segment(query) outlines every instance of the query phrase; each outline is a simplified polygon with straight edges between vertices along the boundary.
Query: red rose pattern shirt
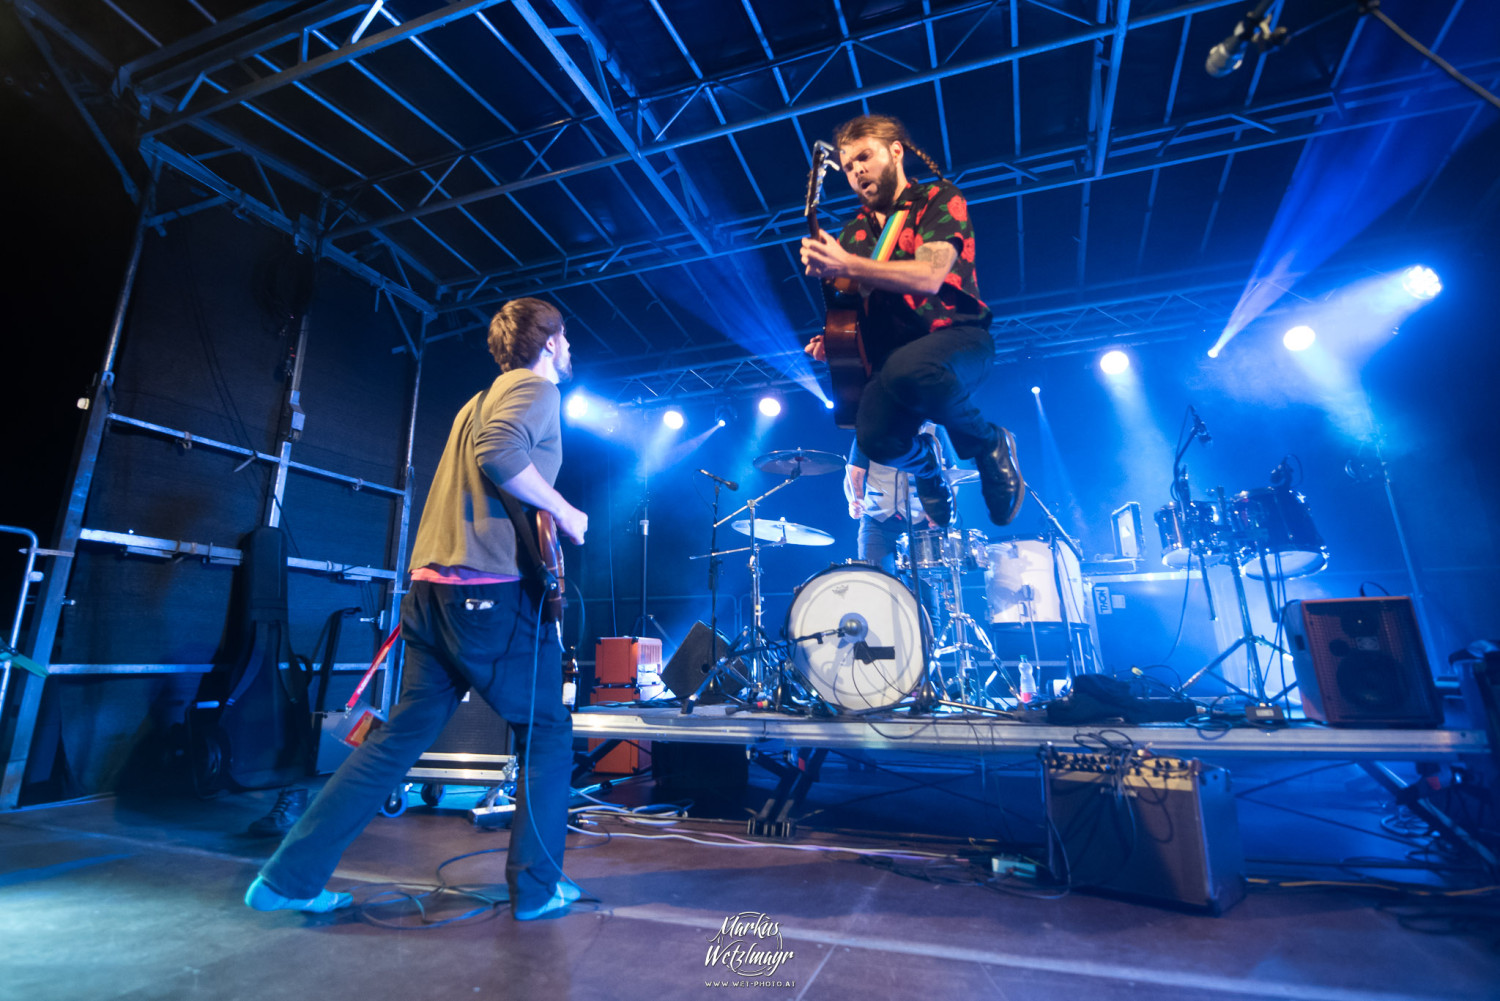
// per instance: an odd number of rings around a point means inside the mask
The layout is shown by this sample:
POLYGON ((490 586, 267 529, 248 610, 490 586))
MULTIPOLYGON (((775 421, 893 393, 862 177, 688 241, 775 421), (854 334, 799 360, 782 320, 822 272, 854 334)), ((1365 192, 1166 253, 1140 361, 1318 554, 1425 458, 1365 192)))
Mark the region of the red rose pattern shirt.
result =
MULTIPOLYGON (((867 315, 861 326, 866 333, 867 349, 880 356, 916 337, 956 324, 988 327, 992 313, 980 297, 975 276, 975 239, 965 198, 956 186, 946 181, 909 182, 891 211, 910 210, 890 260, 912 260, 921 245, 941 240, 953 244, 958 257, 937 294, 925 296, 873 290, 866 299, 867 315)), ((838 241, 845 250, 863 257, 872 257, 882 229, 873 211, 866 207, 844 226, 838 241)))

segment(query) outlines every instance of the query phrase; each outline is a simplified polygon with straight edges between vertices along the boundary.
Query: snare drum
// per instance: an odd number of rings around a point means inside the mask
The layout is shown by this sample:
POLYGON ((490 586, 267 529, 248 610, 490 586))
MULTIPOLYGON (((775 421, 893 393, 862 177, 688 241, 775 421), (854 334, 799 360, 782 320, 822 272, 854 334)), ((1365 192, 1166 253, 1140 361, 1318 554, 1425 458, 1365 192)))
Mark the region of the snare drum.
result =
MULTIPOLYGON (((1305 576, 1323 569, 1328 562, 1328 550, 1314 524, 1304 498, 1291 489, 1259 488, 1238 493, 1229 503, 1229 524, 1240 541, 1267 554, 1267 568, 1272 575, 1279 573, 1287 577, 1305 576)), ((1246 575, 1259 580, 1264 576, 1258 553, 1252 553, 1241 560, 1246 575)))
POLYGON ((945 575, 953 565, 966 572, 989 569, 988 538, 977 529, 961 530, 955 528, 943 529, 930 528, 912 531, 910 544, 911 564, 923 576, 945 575))
POLYGON ((1085 620, 1086 610, 1080 567, 1076 555, 1067 546, 1059 545, 1056 550, 1059 565, 1055 565, 1053 548, 1045 539, 1038 537, 1018 537, 988 545, 990 564, 985 577, 989 621, 994 624, 1009 623, 1060 623, 1066 621, 1079 624, 1085 620), (1061 594, 1057 586, 1060 578, 1065 589, 1061 594))
POLYGON ((961 561, 960 537, 956 530, 928 528, 912 530, 910 534, 910 565, 919 573, 924 575, 945 573, 950 564, 961 561))
POLYGON ((1176 502, 1170 503, 1159 509, 1154 516, 1159 532, 1163 553, 1162 561, 1165 566, 1175 569, 1190 567, 1195 556, 1202 554, 1208 564, 1214 565, 1223 561, 1225 548, 1223 526, 1218 508, 1210 502, 1193 501, 1188 504, 1186 511, 1176 502))
POLYGON ((913 593, 898 579, 873 566, 833 567, 811 577, 797 589, 788 613, 786 635, 789 639, 822 636, 793 643, 793 664, 821 698, 840 709, 856 712, 894 706, 919 686, 928 657, 920 609, 913 593))

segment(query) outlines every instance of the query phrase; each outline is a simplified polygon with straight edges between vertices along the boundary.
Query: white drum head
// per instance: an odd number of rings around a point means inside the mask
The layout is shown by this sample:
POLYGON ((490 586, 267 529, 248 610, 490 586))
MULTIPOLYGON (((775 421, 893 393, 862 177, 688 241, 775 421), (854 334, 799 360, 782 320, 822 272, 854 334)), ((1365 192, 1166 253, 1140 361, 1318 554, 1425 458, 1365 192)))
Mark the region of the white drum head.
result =
POLYGON ((913 593, 899 580, 875 568, 852 567, 831 569, 809 579, 797 594, 789 611, 786 633, 789 640, 826 632, 821 642, 810 640, 794 644, 793 662, 819 696, 836 707, 854 712, 891 707, 919 687, 925 667, 925 651, 919 606, 913 593))

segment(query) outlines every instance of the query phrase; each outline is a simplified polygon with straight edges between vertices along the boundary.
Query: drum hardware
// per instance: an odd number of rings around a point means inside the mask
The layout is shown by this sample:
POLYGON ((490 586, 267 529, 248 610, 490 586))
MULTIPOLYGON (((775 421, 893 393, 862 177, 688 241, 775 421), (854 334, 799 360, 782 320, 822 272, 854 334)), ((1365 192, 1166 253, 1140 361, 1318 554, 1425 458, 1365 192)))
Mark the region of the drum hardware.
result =
POLYGON ((752 620, 731 643, 723 658, 714 665, 696 691, 682 701, 682 714, 691 714, 704 691, 717 679, 726 693, 737 691, 743 694, 729 699, 744 708, 768 705, 779 710, 790 689, 795 693, 796 683, 789 684, 779 652, 783 644, 772 644, 764 628, 763 613, 761 545, 764 540, 774 546, 791 545, 830 545, 834 538, 828 533, 784 520, 762 521, 756 516, 760 503, 804 475, 815 475, 843 468, 843 457, 830 453, 796 449, 770 452, 755 459, 756 468, 786 476, 784 480, 721 519, 718 515, 719 482, 715 479, 715 495, 709 552, 698 557, 710 560, 710 597, 716 614, 716 566, 724 555, 748 551, 752 590, 752 620), (732 522, 734 530, 751 537, 750 546, 726 551, 717 550, 717 529, 746 511, 750 517, 732 522), (747 668, 743 674, 736 665, 747 668))
MULTIPOLYGON (((1257 708, 1269 705, 1257 649, 1262 645, 1286 655, 1287 651, 1275 643, 1256 634, 1250 615, 1248 599, 1240 566, 1240 559, 1227 560, 1234 585, 1241 618, 1242 635, 1227 649, 1184 681, 1179 690, 1184 692, 1203 675, 1211 672, 1229 688, 1243 696, 1253 704, 1247 708, 1247 715, 1257 708), (1252 693, 1228 681, 1218 670, 1220 664, 1243 646, 1246 654, 1252 693)), ((1219 486, 1216 491, 1220 508, 1227 509, 1227 501, 1224 488, 1219 486)), ((1204 573, 1205 591, 1209 591, 1206 567, 1204 573)), ((1277 693, 1278 699, 1286 693, 1277 693)))

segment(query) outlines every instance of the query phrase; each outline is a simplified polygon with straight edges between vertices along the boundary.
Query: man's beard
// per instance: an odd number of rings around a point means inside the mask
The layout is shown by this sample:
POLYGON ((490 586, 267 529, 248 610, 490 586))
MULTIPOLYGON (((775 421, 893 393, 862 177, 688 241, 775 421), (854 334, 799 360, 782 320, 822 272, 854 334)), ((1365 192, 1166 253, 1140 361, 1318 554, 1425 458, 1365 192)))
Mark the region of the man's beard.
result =
POLYGON ((887 213, 893 206, 897 190, 898 178, 896 163, 892 162, 888 164, 877 181, 875 191, 868 198, 862 189, 860 195, 866 206, 873 211, 880 213, 887 213))
POLYGON ((567 358, 559 360, 560 364, 556 365, 555 369, 559 378, 559 384, 567 383, 572 379, 573 373, 573 367, 571 359, 571 354, 567 358))

